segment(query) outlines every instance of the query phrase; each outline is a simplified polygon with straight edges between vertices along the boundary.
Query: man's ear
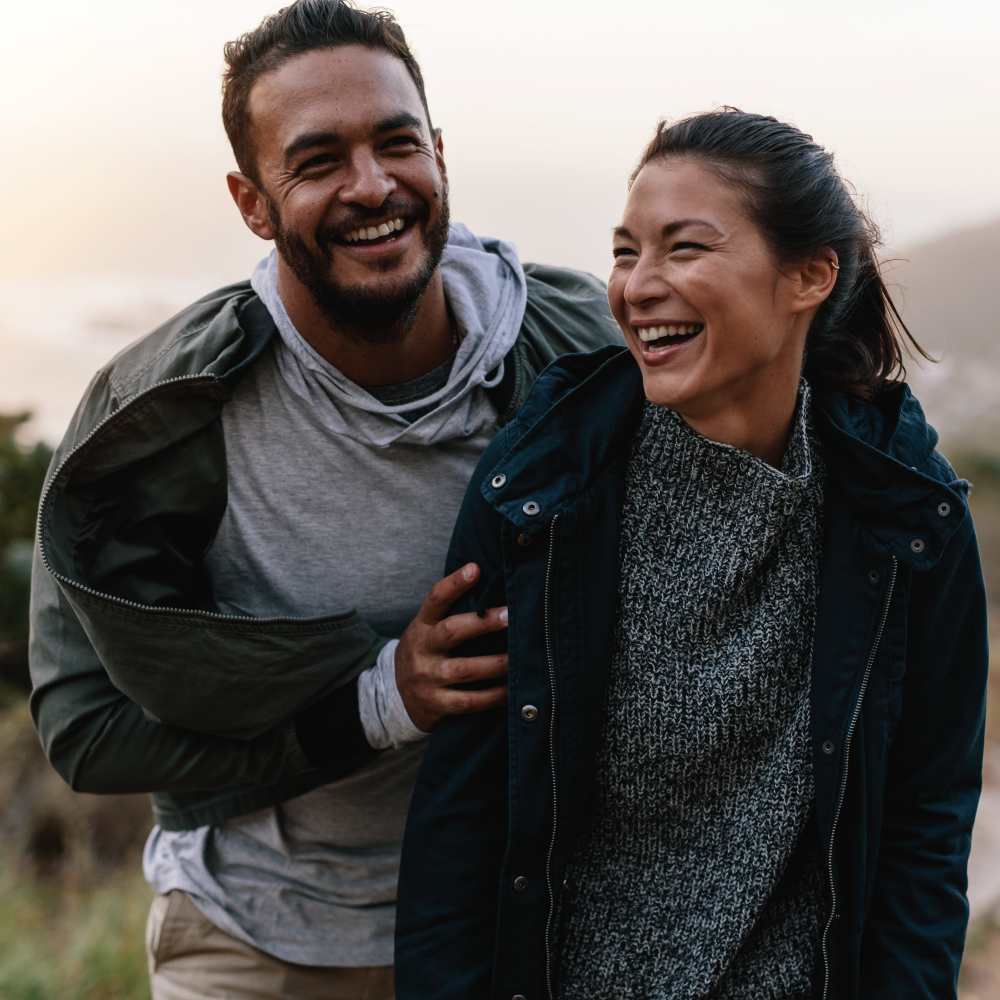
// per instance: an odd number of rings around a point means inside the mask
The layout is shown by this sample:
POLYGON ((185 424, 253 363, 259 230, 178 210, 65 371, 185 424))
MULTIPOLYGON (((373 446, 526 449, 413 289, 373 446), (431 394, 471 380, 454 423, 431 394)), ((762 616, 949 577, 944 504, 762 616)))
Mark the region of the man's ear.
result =
POLYGON ((444 181, 445 188, 447 188, 448 182, 447 172, 444 154, 443 134, 441 128, 433 128, 434 147, 436 163, 444 181))
POLYGON ((227 185, 231 195, 247 227, 261 239, 271 240, 275 237, 267 207, 266 198, 252 179, 237 171, 233 171, 227 174, 227 185))
POLYGON ((819 308, 832 292, 838 279, 839 267, 837 256, 834 252, 827 250, 821 255, 803 262, 794 270, 796 310, 802 312, 819 308))

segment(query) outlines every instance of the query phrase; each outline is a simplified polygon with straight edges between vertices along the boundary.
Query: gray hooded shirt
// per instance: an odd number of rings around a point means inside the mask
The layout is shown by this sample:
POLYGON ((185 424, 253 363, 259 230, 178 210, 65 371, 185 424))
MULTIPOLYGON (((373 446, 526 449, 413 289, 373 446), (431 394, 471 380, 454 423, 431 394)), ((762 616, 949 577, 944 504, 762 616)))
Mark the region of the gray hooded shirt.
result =
MULTIPOLYGON (((391 406, 351 381, 313 350, 294 328, 278 295, 274 254, 259 264, 252 283, 274 319, 281 336, 239 384, 223 412, 229 483, 229 504, 206 561, 218 608, 228 613, 305 617, 358 609, 381 635, 398 637, 442 572, 452 527, 469 477, 496 428, 496 414, 485 391, 503 376, 503 359, 517 338, 526 304, 526 281, 514 247, 453 225, 441 264, 446 297, 462 338, 448 375, 427 395, 391 406)), ((219 928, 284 961, 317 966, 391 965, 399 851, 409 799, 422 751, 421 742, 383 751, 362 770, 297 798, 217 826, 173 833, 154 827, 146 846, 143 870, 157 892, 182 889, 219 928)))

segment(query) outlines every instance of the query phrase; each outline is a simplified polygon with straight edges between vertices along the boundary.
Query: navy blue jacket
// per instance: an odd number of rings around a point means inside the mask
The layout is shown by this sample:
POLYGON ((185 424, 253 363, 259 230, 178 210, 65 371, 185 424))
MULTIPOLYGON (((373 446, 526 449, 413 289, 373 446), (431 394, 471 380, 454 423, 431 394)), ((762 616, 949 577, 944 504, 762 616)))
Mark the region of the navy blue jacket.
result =
MULTIPOLYGON (((614 348, 558 360, 541 376, 525 406, 487 450, 469 488, 453 538, 448 569, 476 560, 485 573, 465 607, 510 606, 508 709, 444 720, 431 739, 415 791, 404 845, 397 930, 397 997, 401 1000, 548 1000, 555 995, 552 915, 566 865, 591 803, 594 761, 613 635, 625 465, 644 397, 638 371, 627 351, 614 348)), ((816 825, 828 884, 819 976, 824 1000, 945 1000, 954 996, 967 922, 966 867, 981 780, 987 662, 985 591, 964 484, 934 448, 937 439, 907 387, 897 385, 869 403, 839 395, 817 397, 818 429, 827 469, 822 570, 813 655, 811 694, 816 825)), ((469 651, 484 651, 505 640, 491 637, 469 651)))

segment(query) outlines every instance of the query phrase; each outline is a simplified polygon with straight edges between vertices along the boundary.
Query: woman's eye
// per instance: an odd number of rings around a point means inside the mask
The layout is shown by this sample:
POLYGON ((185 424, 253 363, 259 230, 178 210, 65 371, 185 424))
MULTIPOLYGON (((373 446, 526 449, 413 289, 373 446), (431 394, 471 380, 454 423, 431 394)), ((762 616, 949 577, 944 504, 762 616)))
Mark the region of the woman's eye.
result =
POLYGON ((626 247, 614 247, 612 251, 613 258, 617 259, 623 257, 632 256, 636 253, 632 248, 626 247))
POLYGON ((671 252, 689 250, 705 250, 708 248, 704 245, 688 241, 675 243, 671 248, 671 252))

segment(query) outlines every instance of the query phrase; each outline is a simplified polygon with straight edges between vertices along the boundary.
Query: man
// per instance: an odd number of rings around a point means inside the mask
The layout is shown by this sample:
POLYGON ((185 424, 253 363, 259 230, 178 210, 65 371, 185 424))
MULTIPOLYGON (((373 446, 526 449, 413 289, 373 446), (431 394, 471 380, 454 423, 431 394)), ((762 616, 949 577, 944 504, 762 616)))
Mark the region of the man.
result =
POLYGON ((249 281, 210 294, 116 357, 95 377, 54 460, 41 504, 33 593, 33 711, 47 754, 73 788, 91 792, 152 792, 156 822, 144 855, 145 874, 156 891, 147 936, 153 997, 390 997, 393 919, 400 838, 424 735, 443 715, 486 710, 504 702, 504 657, 449 658, 449 649, 506 624, 504 609, 449 617, 448 607, 476 578, 472 566, 436 583, 465 483, 494 431, 514 413, 543 364, 564 351, 589 349, 618 338, 599 283, 584 275, 519 263, 512 247, 448 224, 448 183, 441 136, 431 123, 419 69, 392 17, 324 0, 299 0, 226 48, 223 118, 240 169, 228 177, 230 191, 249 229, 277 246, 249 281))

